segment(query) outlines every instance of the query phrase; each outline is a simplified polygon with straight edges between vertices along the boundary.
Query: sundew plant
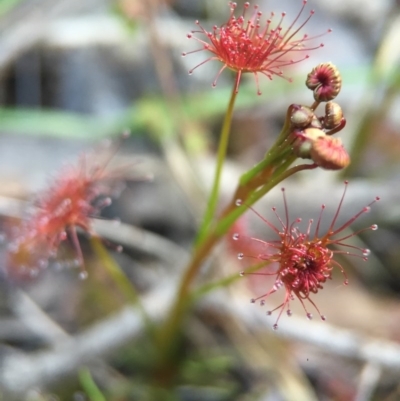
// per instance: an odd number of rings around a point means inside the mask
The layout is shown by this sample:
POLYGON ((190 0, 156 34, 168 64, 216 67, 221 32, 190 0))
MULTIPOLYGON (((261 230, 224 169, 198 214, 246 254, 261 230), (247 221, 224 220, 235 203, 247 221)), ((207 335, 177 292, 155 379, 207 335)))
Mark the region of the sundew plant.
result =
MULTIPOLYGON (((155 239, 116 221, 113 236, 102 227, 103 213, 122 192, 126 181, 150 181, 141 173, 130 176, 138 161, 114 166, 115 148, 104 161, 95 153, 82 155, 75 165, 71 164, 53 176, 48 187, 36 195, 23 215, 9 223, 5 232, 6 249, 3 266, 7 277, 40 280, 43 272, 68 259, 74 268, 68 271, 83 285, 100 292, 107 286, 113 287, 110 305, 120 296, 128 303, 122 318, 79 337, 79 347, 62 331, 63 347, 51 346, 49 353, 37 354, 37 377, 61 377, 79 371, 77 380, 82 391, 76 400, 111 401, 146 400, 244 400, 245 384, 239 385, 231 359, 215 355, 208 360, 203 348, 199 351, 193 334, 203 333, 211 349, 216 342, 238 344, 238 338, 231 333, 232 326, 239 332, 243 328, 233 319, 221 325, 215 315, 231 308, 229 297, 243 300, 239 309, 249 316, 262 316, 268 326, 266 339, 256 344, 261 347, 279 336, 287 321, 298 321, 309 334, 319 325, 328 325, 329 317, 320 306, 316 296, 325 291, 329 280, 346 292, 352 279, 346 268, 346 259, 367 263, 371 251, 358 238, 359 234, 377 230, 378 226, 368 221, 360 228, 366 213, 380 200, 374 193, 364 201, 350 217, 343 214, 352 183, 344 179, 344 190, 331 211, 323 204, 312 216, 292 215, 290 211, 298 201, 290 186, 296 179, 307 175, 319 180, 334 174, 342 174, 351 164, 351 155, 339 136, 347 125, 341 105, 336 100, 342 88, 342 77, 332 53, 330 62, 318 60, 318 51, 330 29, 315 35, 308 35, 307 29, 317 17, 306 0, 286 0, 298 4, 298 12, 291 18, 284 12, 264 13, 257 4, 228 2, 226 9, 226 20, 208 29, 208 22, 195 21, 188 35, 187 48, 181 50, 186 64, 195 59, 189 71, 190 80, 211 64, 217 66, 206 91, 223 91, 223 75, 231 84, 217 142, 214 168, 206 198, 197 197, 202 212, 196 215, 196 232, 188 249, 180 256, 174 273, 168 273, 168 280, 156 278, 158 291, 155 303, 146 299, 147 283, 134 284, 134 273, 129 274, 118 263, 133 250, 124 250, 134 236, 147 252, 147 242, 155 239), (309 97, 305 104, 288 99, 280 132, 274 134, 272 143, 262 151, 263 156, 249 169, 241 171, 237 182, 231 182, 231 197, 222 196, 222 177, 226 163, 235 111, 248 75, 251 79, 252 97, 262 99, 272 81, 280 80, 283 85, 292 85, 297 66, 309 58, 315 60, 314 67, 303 78, 302 92, 309 97), (115 367, 102 362, 96 371, 98 346, 106 352, 113 350, 113 341, 126 346, 126 351, 115 367), (242 229, 242 223, 249 215, 258 220, 263 228, 256 236, 242 229), (234 264, 238 271, 215 275, 216 265, 234 264), (282 190, 281 203, 272 205, 269 201, 272 189, 282 190), (199 306, 216 301, 215 312, 203 315, 199 306), (109 280, 93 273, 93 255, 109 280), (253 294, 249 297, 235 297, 235 291, 241 285, 253 294), (98 329, 106 333, 99 343, 90 336, 98 329), (50 357, 61 349, 63 363, 50 357), (263 199, 269 210, 261 210, 258 201, 263 199), (197 322, 207 319, 212 323, 206 328, 197 322), (133 361, 133 370, 124 366, 126 360, 133 361), (303 313, 295 313, 293 306, 296 302, 303 313), (227 291, 222 302, 217 298, 223 291, 227 291)), ((24 381, 17 375, 0 378, 0 383, 29 383, 16 385, 10 393, 32 400, 51 400, 40 390, 52 381, 38 380, 36 393, 29 399, 29 390, 35 387, 35 379, 24 381)), ((154 21, 150 24, 157 2, 151 0, 148 7, 130 6, 129 11, 140 15, 154 32, 154 21)), ((153 36, 152 51, 162 59, 162 47, 153 36)), ((240 344, 238 353, 243 360, 255 358, 240 344)), ((244 375, 250 382, 263 374, 246 371, 244 375)), ((249 390, 249 399, 265 399, 249 390)), ((158 71, 162 78, 168 67, 164 63, 158 71)), ((162 250, 166 243, 158 239, 155 247, 162 250)), ((176 151, 172 144, 171 136, 163 143, 176 151)), ((190 152, 183 145, 181 150, 190 159, 190 152)), ((157 116, 151 116, 151 124, 158 125, 157 116)), ((177 104, 170 102, 171 111, 177 104)), ((326 193, 327 202, 333 196, 326 193)), ((302 395, 298 400, 308 399, 302 395)))

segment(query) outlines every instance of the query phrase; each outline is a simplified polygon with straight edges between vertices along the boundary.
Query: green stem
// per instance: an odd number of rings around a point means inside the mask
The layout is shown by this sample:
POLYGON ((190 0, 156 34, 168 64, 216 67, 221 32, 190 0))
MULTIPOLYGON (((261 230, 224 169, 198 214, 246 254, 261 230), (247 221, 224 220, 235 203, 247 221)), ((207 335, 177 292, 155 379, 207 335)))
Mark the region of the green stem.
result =
POLYGON ((142 304, 139 297, 130 280, 116 263, 105 248, 100 239, 96 237, 92 237, 90 240, 92 248, 97 256, 101 261, 104 267, 116 284, 126 299, 131 303, 137 306, 141 313, 145 324, 149 332, 153 329, 153 325, 142 304))
POLYGON ((185 271, 172 308, 163 328, 160 332, 159 345, 165 358, 164 363, 168 364, 168 357, 181 326, 182 320, 189 305, 188 300, 190 292, 190 287, 204 261, 209 255, 213 248, 238 218, 253 204, 280 182, 286 178, 302 170, 312 169, 318 167, 314 164, 307 164, 299 165, 285 171, 297 157, 293 156, 285 161, 279 169, 278 174, 272 176, 268 183, 248 197, 245 205, 240 206, 236 206, 235 201, 235 196, 223 212, 219 221, 211 232, 198 245, 195 250, 191 261, 185 271))
POLYGON ((288 145, 290 140, 290 133, 292 129, 291 121, 291 117, 293 109, 290 105, 287 111, 285 120, 284 125, 274 144, 272 146, 268 151, 262 161, 241 176, 239 181, 240 185, 244 185, 248 183, 253 177, 262 171, 268 166, 273 164, 273 162, 281 158, 288 149, 286 145, 288 145))
POLYGON ((237 91, 236 86, 234 86, 225 116, 221 132, 217 156, 217 163, 211 192, 201 227, 200 228, 195 244, 196 247, 203 241, 205 236, 206 236, 211 223, 214 216, 217 205, 219 192, 222 169, 225 160, 228 144, 233 112, 235 102, 237 95, 237 91))
POLYGON ((304 170, 313 169, 317 167, 315 164, 305 164, 294 166, 293 168, 286 170, 293 162, 296 157, 294 156, 287 160, 271 178, 268 182, 258 190, 253 192, 245 201, 245 203, 234 208, 230 205, 225 211, 229 213, 224 213, 222 218, 216 226, 214 231, 218 238, 226 233, 233 224, 246 210, 260 199, 279 183, 290 176, 300 171, 304 170))
POLYGON ((289 169, 288 168, 294 161, 297 157, 293 157, 288 159, 285 163, 276 170, 276 176, 273 178, 265 185, 257 191, 252 194, 249 198, 249 205, 251 206, 265 195, 272 189, 281 182, 287 178, 301 171, 313 169, 319 167, 315 164, 305 164, 297 165, 289 169))
MULTIPOLYGON (((215 289, 225 287, 242 278, 242 275, 236 273, 231 275, 230 275, 221 279, 203 285, 196 289, 191 297, 192 304, 201 297, 215 289)), ((257 271, 271 263, 270 261, 262 261, 247 268, 242 272, 245 274, 250 274, 257 271)))
POLYGON ((191 287, 204 261, 210 254, 214 247, 237 219, 253 204, 281 181, 299 171, 314 168, 316 165, 300 165, 287 170, 297 157, 292 154, 290 134, 291 126, 290 118, 293 108, 288 108, 285 124, 275 143, 260 164, 254 167, 242 182, 241 180, 230 203, 224 210, 215 224, 211 226, 217 204, 220 178, 227 147, 232 116, 236 93, 235 88, 232 93, 222 130, 219 147, 217 165, 212 190, 204 219, 197 238, 191 261, 185 270, 171 310, 163 326, 159 331, 157 342, 162 360, 160 367, 161 371, 167 372, 173 362, 174 353, 179 345, 179 335, 182 329, 182 324, 186 311, 190 306, 190 293, 191 287), (236 199, 240 199, 247 203, 240 206, 236 205, 236 199))
POLYGON ((82 385, 86 393, 89 397, 91 401, 106 401, 106 399, 94 381, 89 370, 90 369, 84 368, 80 370, 79 374, 79 378, 82 385))
POLYGON ((261 172, 264 171, 276 161, 283 158, 291 152, 292 152, 292 149, 285 146, 281 148, 279 153, 276 147, 274 152, 269 152, 266 156, 261 162, 257 164, 251 169, 241 176, 239 181, 240 185, 244 186, 248 183, 257 175, 261 172))

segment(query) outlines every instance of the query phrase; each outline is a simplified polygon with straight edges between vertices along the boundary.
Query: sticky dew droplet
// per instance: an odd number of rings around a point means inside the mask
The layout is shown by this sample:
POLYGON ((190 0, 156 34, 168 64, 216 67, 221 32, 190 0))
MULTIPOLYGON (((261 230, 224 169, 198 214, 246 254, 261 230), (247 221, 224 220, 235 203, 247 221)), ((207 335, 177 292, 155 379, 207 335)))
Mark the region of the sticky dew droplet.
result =
POLYGON ((101 205, 102 206, 106 207, 112 205, 113 201, 111 197, 106 197, 103 201, 101 205))
POLYGON ((49 251, 49 258, 54 259, 56 258, 57 254, 57 249, 53 249, 49 251))
POLYGON ((73 401, 86 401, 87 399, 84 393, 80 392, 75 392, 73 396, 73 401))
POLYGON ((27 266, 23 265, 20 265, 18 269, 19 271, 19 273, 24 274, 26 274, 27 273, 29 269, 28 270, 27 266))
POLYGON ((273 326, 273 330, 276 330, 274 331, 278 330, 278 324, 274 324, 273 326))
POLYGON ((129 128, 125 127, 122 132, 121 134, 121 138, 124 139, 126 139, 130 137, 131 135, 131 130, 129 128))
POLYGON ((34 278, 38 276, 39 272, 37 269, 31 269, 29 272, 29 276, 32 278, 34 278))
POLYGON ((242 253, 238 253, 237 257, 240 261, 241 260, 244 258, 244 254, 242 253))
POLYGON ((242 204, 242 200, 241 199, 237 199, 235 202, 236 207, 237 206, 241 206, 242 204))
POLYGON ((81 271, 78 276, 79 276, 79 279, 82 280, 86 280, 88 277, 88 272, 86 271, 81 271))
POLYGON ((240 236, 239 233, 235 233, 232 235, 232 239, 236 241, 237 240, 238 240, 240 236))
POLYGON ((322 321, 326 321, 327 319, 325 315, 321 315, 321 319, 322 321))
POLYGON ((57 271, 61 271, 64 267, 62 263, 58 262, 54 262, 52 265, 53 269, 55 269, 57 271))
POLYGON ((18 242, 16 241, 9 243, 6 248, 7 248, 8 252, 12 254, 16 254, 18 251, 20 246, 18 242))
POLYGON ((39 269, 43 269, 47 268, 48 264, 48 261, 45 259, 39 259, 37 263, 39 269))
POLYGON ((245 274, 244 270, 243 272, 242 270, 239 274, 240 277, 243 277, 245 274))
POLYGON ((289 308, 286 313, 288 314, 286 315, 290 317, 291 316, 292 316, 293 313, 289 308))
POLYGON ((306 316, 308 320, 312 320, 313 316, 311 313, 307 313, 306 316))
POLYGON ((378 229, 378 225, 377 224, 373 224, 371 227, 371 231, 372 230, 374 231, 378 229))
POLYGON ((364 249, 362 253, 364 257, 365 256, 369 256, 371 252, 370 249, 364 249))
POLYGON ((265 300, 261 300, 260 302, 260 306, 264 306, 265 304, 265 300))
POLYGON ((27 399, 31 399, 35 400, 41 398, 42 395, 38 389, 32 389, 28 391, 27 395, 27 399))
POLYGON ((69 266, 72 268, 78 268, 82 266, 83 264, 79 258, 74 258, 76 259, 72 259, 69 263, 69 266))

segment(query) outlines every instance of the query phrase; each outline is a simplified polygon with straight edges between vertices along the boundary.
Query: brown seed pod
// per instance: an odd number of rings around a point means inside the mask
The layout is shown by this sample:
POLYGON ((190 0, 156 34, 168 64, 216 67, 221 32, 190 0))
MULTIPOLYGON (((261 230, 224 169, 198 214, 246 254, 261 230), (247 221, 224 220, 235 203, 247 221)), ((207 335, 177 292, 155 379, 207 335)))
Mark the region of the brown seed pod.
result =
POLYGON ((327 129, 332 129, 337 126, 339 125, 343 118, 343 114, 341 106, 339 104, 330 101, 326 103, 325 108, 324 127, 327 129))

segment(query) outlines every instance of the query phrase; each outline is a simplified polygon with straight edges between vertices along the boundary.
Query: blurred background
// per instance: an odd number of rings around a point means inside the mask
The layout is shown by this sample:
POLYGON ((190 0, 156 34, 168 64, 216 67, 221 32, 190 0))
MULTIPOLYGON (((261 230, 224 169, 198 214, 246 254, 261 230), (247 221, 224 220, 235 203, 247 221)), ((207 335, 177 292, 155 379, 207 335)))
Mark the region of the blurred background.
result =
MULTIPOLYGON (((165 393, 154 390, 153 364, 155 350, 147 339, 142 317, 101 264, 118 264, 132 283, 150 317, 160 322, 167 312, 190 251, 212 178, 219 133, 234 77, 225 70, 214 89, 210 86, 220 67, 217 62, 206 63, 189 76, 188 71, 208 57, 203 51, 182 58, 182 52, 198 49, 198 43, 185 37, 199 19, 207 30, 226 21, 230 14, 226 0, 0 0, 0 224, 5 232, 12 218, 21 218, 62 167, 75 162, 83 151, 107 152, 110 140, 117 144, 116 163, 126 166, 126 188, 104 213, 105 220, 96 222, 95 231, 109 242, 124 245, 122 254, 109 247, 110 260, 98 256, 84 234, 80 238, 89 277, 82 281, 73 265, 73 249, 62 249, 63 260, 54 260, 48 269, 28 275, 5 269, 6 239, 0 255, 3 267, 0 282, 0 395, 3 400, 52 401, 199 400, 326 401, 400 400, 400 224, 400 111, 400 4, 394 0, 309 0, 303 19, 312 8, 316 12, 303 31, 313 37, 334 29, 316 40, 325 44, 288 73, 294 83, 277 78, 272 81, 261 78, 262 96, 257 96, 253 76, 243 78, 236 106, 228 157, 223 178, 221 207, 230 199, 240 175, 260 160, 279 132, 290 103, 313 104, 312 94, 304 85, 306 74, 320 62, 332 61, 342 73, 343 89, 336 101, 341 105, 348 123, 341 136, 353 159, 346 172, 307 171, 285 182, 291 217, 317 218, 322 203, 327 204, 326 227, 338 205, 347 178, 350 183, 339 221, 345 222, 377 196, 383 199, 351 226, 354 232, 376 222, 380 230, 361 234, 353 245, 372 250, 367 263, 355 258, 341 259, 351 284, 345 287, 339 270, 314 299, 328 322, 308 321, 302 308, 294 308, 295 317, 282 316, 278 331, 271 330, 277 316, 265 316, 265 309, 248 301, 266 291, 273 283, 244 278, 210 292, 207 288, 188 319, 174 387, 165 393), (132 133, 128 139, 120 140, 124 131, 132 133), (152 183, 141 178, 154 175, 152 183)), ((241 250, 227 238, 204 268, 198 286, 237 274, 247 266, 235 257, 241 250)), ((266 19, 271 11, 287 11, 286 23, 292 22, 301 7, 301 0, 258 0, 266 19)), ((267 241, 272 233, 251 211, 241 221, 248 231, 267 241)), ((256 205, 257 211, 269 218, 272 205, 282 210, 282 195, 278 188, 256 205)), ((271 307, 282 302, 282 292, 271 298, 271 307)))

